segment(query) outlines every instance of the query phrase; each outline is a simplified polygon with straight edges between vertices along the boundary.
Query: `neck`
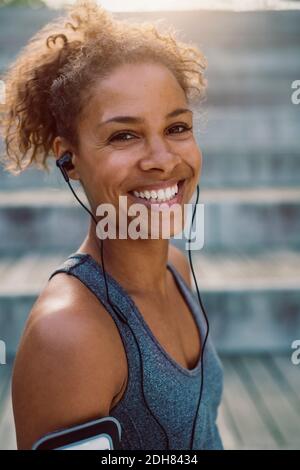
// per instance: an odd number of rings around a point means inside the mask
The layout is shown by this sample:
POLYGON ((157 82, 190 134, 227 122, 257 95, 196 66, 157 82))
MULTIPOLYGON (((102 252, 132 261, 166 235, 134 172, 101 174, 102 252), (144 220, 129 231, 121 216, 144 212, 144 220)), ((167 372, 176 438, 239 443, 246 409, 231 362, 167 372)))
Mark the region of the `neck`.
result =
MULTIPOLYGON (((132 295, 153 294, 157 296, 165 297, 167 293, 167 271, 166 267, 168 259, 169 239, 141 239, 133 240, 129 238, 127 239, 108 239, 102 240, 104 265, 105 270, 132 295)), ((102 267, 101 252, 101 241, 97 236, 94 222, 91 219, 88 233, 83 243, 80 247, 79 251, 89 253, 102 267)))

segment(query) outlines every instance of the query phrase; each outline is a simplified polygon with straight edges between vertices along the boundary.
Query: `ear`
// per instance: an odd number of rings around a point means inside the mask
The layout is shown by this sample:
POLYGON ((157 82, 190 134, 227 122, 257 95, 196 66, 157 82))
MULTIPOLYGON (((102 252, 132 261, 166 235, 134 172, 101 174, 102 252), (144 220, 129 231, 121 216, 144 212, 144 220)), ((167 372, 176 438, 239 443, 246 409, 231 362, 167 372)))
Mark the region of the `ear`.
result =
POLYGON ((66 151, 70 152, 72 155, 72 162, 73 168, 68 170, 67 171, 69 178, 75 180, 80 180, 80 175, 76 167, 76 159, 77 155, 76 154, 73 150, 71 145, 69 144, 67 140, 59 136, 58 136, 54 139, 52 147, 56 160, 62 156, 66 151))

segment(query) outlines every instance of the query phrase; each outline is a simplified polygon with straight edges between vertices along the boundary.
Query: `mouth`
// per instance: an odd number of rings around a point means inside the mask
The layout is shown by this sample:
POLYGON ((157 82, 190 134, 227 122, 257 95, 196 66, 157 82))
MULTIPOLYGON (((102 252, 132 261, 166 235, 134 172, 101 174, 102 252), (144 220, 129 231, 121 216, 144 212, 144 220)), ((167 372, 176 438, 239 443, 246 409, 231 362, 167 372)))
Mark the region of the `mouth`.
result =
POLYGON ((179 204, 182 202, 183 196, 183 191, 186 179, 182 179, 177 182, 166 188, 162 188, 154 190, 135 191, 130 191, 126 194, 136 203, 140 203, 150 207, 154 204, 166 204, 170 206, 176 203, 179 204))

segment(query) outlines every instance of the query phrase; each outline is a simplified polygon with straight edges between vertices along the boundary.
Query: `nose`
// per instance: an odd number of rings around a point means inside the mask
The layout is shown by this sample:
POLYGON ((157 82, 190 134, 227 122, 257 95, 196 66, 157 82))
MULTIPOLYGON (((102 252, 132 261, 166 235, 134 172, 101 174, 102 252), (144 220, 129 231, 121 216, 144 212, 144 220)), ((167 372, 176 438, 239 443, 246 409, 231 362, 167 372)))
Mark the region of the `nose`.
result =
POLYGON ((144 171, 148 171, 154 169, 160 170, 168 174, 172 174, 174 169, 181 161, 181 157, 176 153, 175 149, 172 149, 170 143, 166 142, 164 138, 159 137, 151 140, 147 145, 147 149, 144 156, 139 160, 140 169, 144 171))

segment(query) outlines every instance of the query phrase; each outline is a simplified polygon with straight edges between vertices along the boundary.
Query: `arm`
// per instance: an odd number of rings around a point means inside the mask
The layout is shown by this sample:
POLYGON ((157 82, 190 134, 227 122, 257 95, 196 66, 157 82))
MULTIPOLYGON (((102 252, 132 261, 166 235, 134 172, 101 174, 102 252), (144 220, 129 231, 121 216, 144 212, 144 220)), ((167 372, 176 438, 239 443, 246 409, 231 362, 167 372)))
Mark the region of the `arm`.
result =
POLYGON ((72 304, 53 309, 54 302, 39 302, 30 315, 31 319, 23 335, 14 365, 12 387, 12 396, 18 449, 30 449, 36 440, 47 433, 82 422, 109 415, 110 406, 114 397, 121 390, 122 378, 117 366, 119 357, 116 352, 114 332, 109 325, 113 320, 98 301, 96 306, 89 304, 89 313, 81 312, 82 306, 72 304), (93 308, 98 309, 93 313, 93 308))

